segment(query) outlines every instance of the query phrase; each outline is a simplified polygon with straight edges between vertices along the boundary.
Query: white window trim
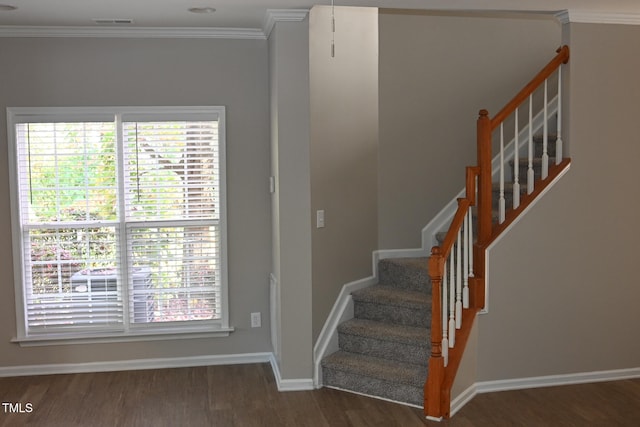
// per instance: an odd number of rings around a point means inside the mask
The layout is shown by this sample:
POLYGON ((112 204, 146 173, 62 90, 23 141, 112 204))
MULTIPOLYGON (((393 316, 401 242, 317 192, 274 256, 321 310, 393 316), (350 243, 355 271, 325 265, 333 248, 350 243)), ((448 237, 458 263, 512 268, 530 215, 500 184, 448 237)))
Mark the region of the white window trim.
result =
POLYGON ((142 107, 123 106, 121 107, 7 107, 7 116, 11 221, 17 334, 11 341, 25 346, 72 344, 180 339, 228 336, 235 329, 229 325, 228 262, 227 236, 226 143, 226 110, 224 106, 184 106, 142 107), (27 322, 24 296, 23 255, 18 185, 16 123, 56 121, 63 115, 67 119, 76 119, 80 121, 112 119, 117 115, 125 116, 129 119, 168 118, 172 120, 216 117, 219 123, 218 133, 220 202, 221 207, 219 220, 221 237, 220 252, 222 312, 219 320, 204 323, 201 327, 168 324, 164 326, 143 331, 129 329, 118 333, 95 332, 90 335, 81 332, 29 335, 26 328, 27 322))

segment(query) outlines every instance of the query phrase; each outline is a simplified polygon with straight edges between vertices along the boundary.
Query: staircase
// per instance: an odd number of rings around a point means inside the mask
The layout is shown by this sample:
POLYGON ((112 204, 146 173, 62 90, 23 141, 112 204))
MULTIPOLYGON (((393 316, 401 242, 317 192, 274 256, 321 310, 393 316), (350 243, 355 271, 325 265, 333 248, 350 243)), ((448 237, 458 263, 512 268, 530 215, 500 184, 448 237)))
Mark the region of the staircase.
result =
POLYGON ((448 229, 434 234, 438 245, 433 248, 430 257, 381 259, 378 264, 377 284, 352 292, 354 317, 337 326, 339 350, 323 358, 321 365, 324 386, 377 397, 424 408, 427 418, 438 419, 450 416, 451 389, 476 314, 485 305, 485 257, 488 246, 569 167, 570 159, 562 157, 561 120, 561 85, 560 66, 568 61, 568 46, 558 49, 558 55, 492 119, 486 110, 481 110, 478 122, 478 165, 466 168, 465 196, 459 198, 448 229), (557 98, 549 100, 547 94, 548 78, 557 71, 558 75, 557 98), (532 110, 534 92, 543 87, 543 109, 534 117, 532 110), (503 126, 508 117, 514 130, 513 143, 505 145, 503 126), (500 154, 492 159, 492 143, 499 129, 500 154), (519 110, 525 110, 530 118, 520 133, 519 110), (554 132, 549 131, 549 123, 555 123, 554 132))
MULTIPOLYGON (((328 356, 322 362, 324 386, 382 398, 415 406, 422 407, 424 400, 424 379, 427 375, 429 353, 431 348, 430 341, 431 313, 431 283, 428 271, 428 257, 418 258, 392 258, 380 260, 378 264, 379 277, 378 284, 352 293, 354 305, 354 318, 343 323, 338 327, 339 351, 328 356)), ((541 179, 543 136, 539 134, 534 137, 534 158, 532 162, 536 181, 541 179)), ((492 222, 497 225, 500 186, 497 182, 492 184, 492 222)), ((504 195, 507 206, 512 206, 513 196, 513 183, 505 185, 504 195)), ((555 135, 548 135, 548 155, 555 159, 555 135)), ((519 160, 520 176, 527 177, 528 161, 526 157, 519 160)), ((442 230, 435 236, 439 244, 443 243, 447 231, 442 230)), ((526 194, 527 185, 521 185, 520 190, 522 197, 526 194)), ((515 163, 512 159, 509 164, 512 169, 515 163)))

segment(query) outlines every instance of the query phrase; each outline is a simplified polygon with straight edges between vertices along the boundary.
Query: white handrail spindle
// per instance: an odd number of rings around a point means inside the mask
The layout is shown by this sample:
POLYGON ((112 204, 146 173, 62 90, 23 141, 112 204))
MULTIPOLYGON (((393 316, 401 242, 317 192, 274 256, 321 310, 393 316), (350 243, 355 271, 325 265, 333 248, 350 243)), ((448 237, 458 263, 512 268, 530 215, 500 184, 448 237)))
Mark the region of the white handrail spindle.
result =
POLYGON ((448 321, 449 331, 448 335, 449 339, 449 347, 452 348, 455 346, 455 317, 454 319, 455 311, 455 297, 454 299, 455 291, 454 252, 452 249, 449 257, 450 261, 449 276, 449 323, 448 321))
MULTIPOLYGON (((473 214, 470 208, 467 214, 468 220, 468 232, 469 236, 468 240, 469 244, 467 249, 468 251, 469 268, 469 272, 468 277, 471 278, 476 277, 474 276, 473 257, 473 246, 474 242, 473 225, 473 214)), ((468 287, 463 290, 463 308, 470 308, 469 289, 468 287)))
POLYGON ((544 84, 544 106, 543 129, 543 145, 542 164, 541 179, 546 179, 548 175, 548 164, 549 160, 548 151, 548 79, 545 79, 544 84))
POLYGON ((502 122, 500 125, 500 174, 499 183, 500 187, 499 200, 499 223, 503 223, 505 220, 505 209, 504 186, 504 127, 502 122))
POLYGON ((515 112, 514 141, 514 171, 513 194, 513 209, 519 208, 520 202, 520 194, 519 171, 520 167, 518 151, 519 143, 518 138, 519 128, 518 123, 519 117, 518 113, 520 108, 516 108, 515 112))
POLYGON ((562 65, 558 69, 558 83, 557 106, 557 136, 556 143, 555 160, 555 164, 558 165, 562 161, 563 155, 563 144, 561 136, 562 120, 562 65))
POLYGON ((470 245, 469 226, 469 216, 465 215, 463 230, 464 241, 463 250, 463 274, 464 276, 462 294, 462 308, 469 308, 469 292, 468 288, 469 280, 469 251, 468 249, 470 245))
POLYGON ((461 234, 462 230, 458 229, 458 235, 456 245, 456 284, 455 321, 456 329, 461 329, 462 311, 462 238, 461 234))
POLYGON ((442 333, 443 337, 442 342, 442 356, 444 359, 444 366, 448 366, 448 352, 449 348, 448 331, 448 293, 447 272, 448 258, 444 262, 444 273, 442 279, 442 333))
POLYGON ((528 120, 529 126, 528 125, 529 139, 528 161, 527 180, 527 194, 531 194, 534 190, 535 175, 533 167, 533 157, 534 153, 533 148, 533 131, 532 127, 533 117, 533 93, 529 97, 529 116, 528 120))

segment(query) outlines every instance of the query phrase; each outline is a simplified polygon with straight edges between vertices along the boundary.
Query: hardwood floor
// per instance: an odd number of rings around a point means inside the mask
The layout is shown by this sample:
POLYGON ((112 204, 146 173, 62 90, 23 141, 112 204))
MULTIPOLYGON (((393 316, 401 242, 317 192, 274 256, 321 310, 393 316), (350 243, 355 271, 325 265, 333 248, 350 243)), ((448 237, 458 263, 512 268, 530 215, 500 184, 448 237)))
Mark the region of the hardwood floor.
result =
POLYGON ((4 378, 0 379, 0 427, 24 426, 53 427, 86 426, 90 427, 117 426, 189 427, 193 426, 246 427, 258 426, 285 427, 320 426, 325 427, 360 426, 391 427, 436 426, 449 427, 492 426, 640 426, 640 379, 603 383, 503 392, 478 395, 451 419, 438 423, 424 420, 421 410, 331 389, 278 393, 269 363, 158 370, 4 378))

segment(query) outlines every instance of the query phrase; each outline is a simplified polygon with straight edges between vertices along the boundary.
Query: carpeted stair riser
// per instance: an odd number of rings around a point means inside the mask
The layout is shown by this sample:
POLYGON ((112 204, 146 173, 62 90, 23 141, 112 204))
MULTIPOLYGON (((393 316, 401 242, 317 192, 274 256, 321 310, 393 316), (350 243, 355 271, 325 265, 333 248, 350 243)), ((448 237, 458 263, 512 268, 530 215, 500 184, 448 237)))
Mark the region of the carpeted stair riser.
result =
POLYGON ((393 325, 359 319, 354 319, 340 325, 338 329, 339 335, 339 347, 344 351, 361 354, 402 362, 420 365, 426 365, 428 360, 430 348, 430 339, 427 328, 410 327, 398 325, 393 325))
POLYGON ((338 351, 324 359, 322 363, 323 369, 323 382, 325 386, 338 388, 416 405, 423 405, 423 389, 428 369, 428 365, 419 365, 397 362, 369 356, 342 351, 338 351))
POLYGON ((431 287, 430 278, 428 274, 428 258, 401 258, 399 259, 384 259, 379 261, 378 268, 378 275, 380 284, 392 286, 401 289, 429 293, 431 293, 431 287))
POLYGON ((366 395, 379 397, 399 402, 422 406, 424 404, 423 393, 423 387, 417 387, 405 384, 400 384, 386 381, 375 378, 360 376, 356 376, 346 372, 329 368, 323 368, 323 381, 330 387, 353 391, 366 395))
MULTIPOLYGON (((505 206, 507 210, 513 206, 513 190, 514 184, 511 182, 505 182, 504 190, 505 206)), ((492 197, 492 209, 497 211, 499 207, 500 189, 499 183, 494 183, 492 188, 493 192, 492 197)), ((520 183, 520 195, 521 197, 526 194, 527 189, 526 176, 525 176, 520 183)))
MULTIPOLYGON (((533 136, 533 156, 536 158, 542 158, 544 144, 543 143, 543 136, 541 134, 533 136)), ((547 152, 550 157, 555 157, 556 149, 556 135, 550 133, 548 136, 547 148, 547 152)), ((526 156, 527 151, 523 151, 523 155, 526 156)))
POLYGON ((421 292, 398 290, 388 286, 377 285, 372 287, 360 290, 352 293, 354 304, 354 314, 356 318, 409 326, 428 328, 431 323, 431 296, 421 292))

